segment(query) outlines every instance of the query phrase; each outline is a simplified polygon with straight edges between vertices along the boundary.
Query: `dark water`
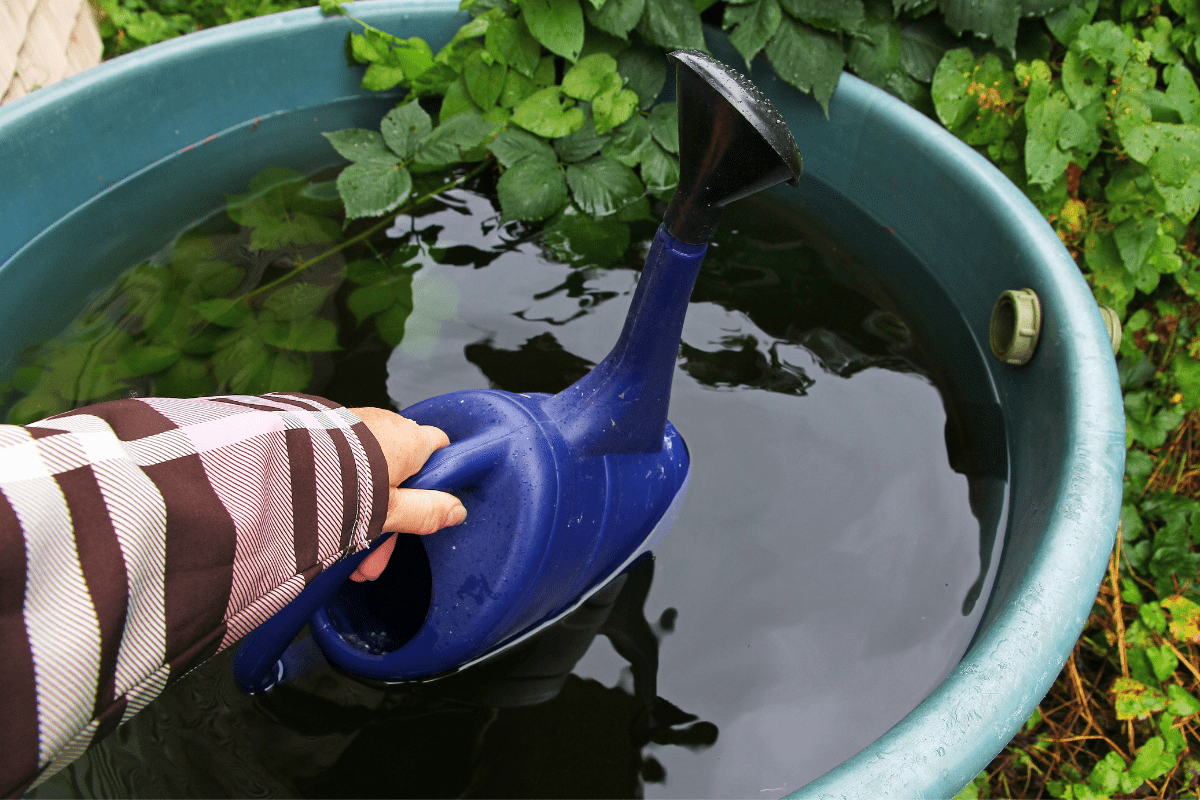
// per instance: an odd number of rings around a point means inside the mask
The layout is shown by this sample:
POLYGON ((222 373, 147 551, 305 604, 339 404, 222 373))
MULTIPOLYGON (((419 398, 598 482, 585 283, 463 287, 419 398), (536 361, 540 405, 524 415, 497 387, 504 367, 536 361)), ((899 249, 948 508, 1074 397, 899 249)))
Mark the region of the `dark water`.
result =
MULTIPOLYGON (((375 689, 339 675, 299 648, 316 666, 295 684, 254 700, 236 693, 226 653, 190 675, 33 796, 524 796, 777 797, 819 776, 870 743, 917 705, 950 672, 970 642, 989 591, 1006 522, 1003 435, 988 387, 975 385, 979 355, 949 302, 914 309, 888 292, 890 261, 866 264, 777 196, 745 202, 727 216, 699 278, 685 325, 670 414, 692 455, 691 485, 682 515, 658 552, 543 639, 487 673, 439 686, 375 689)), ((499 223, 487 199, 462 191, 454 202, 397 225, 395 235, 424 243, 429 256, 412 281, 414 306, 398 349, 365 339, 337 364, 323 393, 349 404, 408 404, 442 392, 488 386, 517 391, 557 391, 602 358, 616 339, 637 278, 635 269, 570 267, 548 259, 538 239, 499 223)))

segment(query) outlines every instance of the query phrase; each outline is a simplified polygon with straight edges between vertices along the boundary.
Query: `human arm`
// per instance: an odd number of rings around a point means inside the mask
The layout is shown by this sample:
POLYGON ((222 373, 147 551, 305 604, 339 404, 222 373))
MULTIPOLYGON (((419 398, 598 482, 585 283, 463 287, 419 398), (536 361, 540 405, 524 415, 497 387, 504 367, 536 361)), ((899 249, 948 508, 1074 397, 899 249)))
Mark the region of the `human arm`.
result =
MULTIPOLYGON (((390 512, 392 462, 366 421, 334 403, 307 395, 187 399, 145 398, 99 404, 26 426, 0 426, 0 682, 10 711, 0 730, 0 784, 5 794, 19 794, 67 763, 158 695, 167 684, 244 635, 289 602, 316 574, 342 556, 363 549, 394 521, 390 512)), ((371 422, 387 438, 387 417, 371 422)))

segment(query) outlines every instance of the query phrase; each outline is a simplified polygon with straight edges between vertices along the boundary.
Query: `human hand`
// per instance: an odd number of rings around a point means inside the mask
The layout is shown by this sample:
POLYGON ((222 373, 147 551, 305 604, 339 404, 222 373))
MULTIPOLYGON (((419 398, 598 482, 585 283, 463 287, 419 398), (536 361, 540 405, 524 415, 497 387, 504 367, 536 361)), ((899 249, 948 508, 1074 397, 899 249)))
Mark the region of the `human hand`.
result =
MULTIPOLYGON (((437 427, 420 425, 391 411, 370 407, 348 409, 360 418, 380 444, 388 465, 390 493, 387 516, 383 528, 384 533, 404 532, 425 535, 449 526, 460 524, 466 517, 466 509, 454 495, 439 491, 397 488, 399 484, 419 471, 433 452, 450 444, 447 435, 437 427)), ((387 565, 395 545, 395 536, 391 535, 361 562, 350 579, 359 582, 377 579, 387 565)))

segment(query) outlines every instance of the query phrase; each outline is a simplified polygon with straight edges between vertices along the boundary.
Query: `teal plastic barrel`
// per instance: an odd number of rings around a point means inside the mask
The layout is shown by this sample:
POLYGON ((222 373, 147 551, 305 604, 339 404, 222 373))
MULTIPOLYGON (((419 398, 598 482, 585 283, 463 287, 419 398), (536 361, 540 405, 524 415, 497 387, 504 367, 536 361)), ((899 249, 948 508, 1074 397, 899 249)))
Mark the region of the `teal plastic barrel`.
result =
MULTIPOLYGON (((861 254, 890 251, 897 239, 913 257, 911 263, 883 265, 880 278, 890 292, 906 293, 914 308, 924 293, 948 294, 966 321, 979 352, 988 354, 988 322, 995 299, 1007 289, 1033 288, 1041 300, 1042 334, 1031 362, 1022 368, 1005 365, 987 354, 979 391, 1001 402, 1009 459, 1009 519, 999 570, 973 643, 957 667, 928 698, 873 744, 792 796, 801 797, 950 797, 975 776, 1020 728, 1052 684, 1082 629, 1105 569, 1118 522, 1124 461, 1124 419, 1116 371, 1104 323, 1084 279, 1052 230, 1022 194, 985 160, 920 113, 853 76, 843 75, 826 118, 816 104, 779 81, 764 63, 752 75, 787 118, 805 158, 806 180, 833 190, 845 201, 813 209, 832 229, 847 228, 861 254)), ((0 342, 0 377, 9 373, 21 348, 51 335, 71 317, 87 294, 170 241, 179 230, 222 203, 225 193, 270 164, 311 170, 338 162, 331 150, 315 163, 311 143, 321 131, 375 126, 396 97, 360 90, 357 70, 346 69, 341 43, 353 22, 306 9, 197 33, 134 53, 0 107, 0 315, 7 333, 0 342)), ((438 47, 461 25, 456 1, 377 0, 353 7, 369 23, 404 36, 419 35, 438 47)))

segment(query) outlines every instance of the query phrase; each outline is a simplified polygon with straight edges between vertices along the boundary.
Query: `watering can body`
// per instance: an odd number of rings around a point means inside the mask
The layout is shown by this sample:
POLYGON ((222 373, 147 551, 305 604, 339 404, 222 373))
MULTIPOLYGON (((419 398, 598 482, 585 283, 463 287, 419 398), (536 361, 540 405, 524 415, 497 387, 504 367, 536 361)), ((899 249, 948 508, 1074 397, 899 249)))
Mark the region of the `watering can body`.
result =
POLYGON ((469 511, 464 524, 422 538, 428 569, 426 582, 392 561, 375 584, 346 580, 369 550, 344 559, 323 572, 289 606, 245 638, 234 663, 235 679, 245 692, 263 691, 285 677, 280 654, 310 618, 315 640, 331 663, 350 674, 383 683, 435 678, 498 654, 570 612, 656 544, 677 517, 687 486, 689 459, 683 440, 667 419, 671 384, 687 305, 710 238, 725 203, 800 175, 800 160, 790 133, 760 92, 734 72, 700 53, 675 53, 679 66, 681 184, 653 241, 623 329, 613 350, 587 375, 557 395, 519 394, 488 390, 454 392, 418 403, 400 412, 416 422, 441 427, 452 441, 403 486, 453 492, 469 511), (706 130, 689 138, 690 128, 699 125, 706 130))

